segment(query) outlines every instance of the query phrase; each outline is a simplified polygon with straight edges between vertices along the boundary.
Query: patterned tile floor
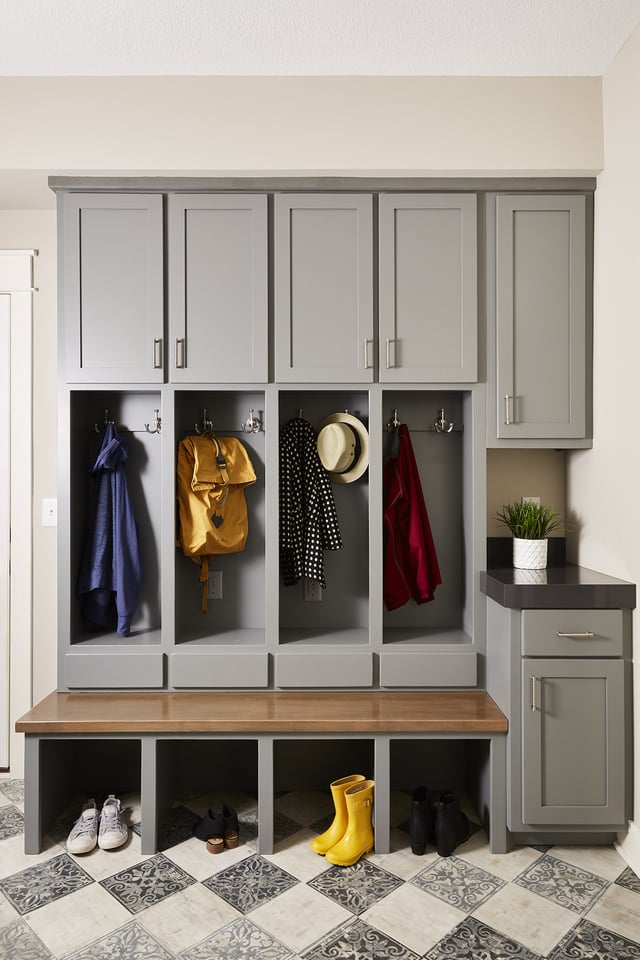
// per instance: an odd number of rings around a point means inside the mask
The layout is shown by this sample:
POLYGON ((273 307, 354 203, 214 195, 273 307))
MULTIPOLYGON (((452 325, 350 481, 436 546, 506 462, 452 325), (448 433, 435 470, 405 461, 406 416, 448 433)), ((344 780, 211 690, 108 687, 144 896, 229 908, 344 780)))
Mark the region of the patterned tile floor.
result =
POLYGON ((598 960, 640 958, 640 881, 611 847, 520 847, 505 856, 493 856, 479 827, 451 858, 441 859, 430 847, 423 857, 412 856, 404 829, 410 800, 407 795, 393 794, 392 853, 369 855, 351 868, 334 867, 308 849, 309 839, 330 822, 329 798, 317 793, 289 793, 276 800, 276 852, 268 857, 256 854, 255 800, 245 796, 183 798, 165 827, 156 856, 140 854, 138 797, 122 797, 132 830, 125 847, 73 857, 66 852, 65 839, 83 799, 79 798, 47 837, 43 853, 30 857, 23 853, 23 782, 0 780, 0 960, 306 960, 472 960, 592 958, 598 960), (240 847, 212 857, 192 834, 192 827, 210 806, 220 809, 223 799, 237 807, 240 815, 240 847))

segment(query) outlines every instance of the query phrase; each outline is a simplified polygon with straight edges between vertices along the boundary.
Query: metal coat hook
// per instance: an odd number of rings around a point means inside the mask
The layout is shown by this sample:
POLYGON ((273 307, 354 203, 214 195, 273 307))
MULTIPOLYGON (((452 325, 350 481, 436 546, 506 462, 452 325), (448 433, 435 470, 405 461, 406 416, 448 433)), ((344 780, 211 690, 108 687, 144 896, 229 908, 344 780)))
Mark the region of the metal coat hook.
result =
POLYGON ((392 432, 396 430, 400 425, 400 421, 398 417, 398 408, 394 408, 393 413, 393 418, 388 421, 386 425, 386 429, 388 432, 392 432))
POLYGON ((99 433, 109 424, 113 424, 115 427, 115 421, 110 418, 108 408, 105 408, 104 413, 104 421, 102 425, 100 425, 96 422, 94 425, 95 432, 99 433))
POLYGON ((241 431, 247 433, 258 433, 262 427, 262 423, 259 417, 254 416, 254 408, 249 408, 249 417, 240 427, 241 431))
POLYGON ((196 424, 194 426, 195 432, 199 435, 210 435, 214 433, 213 421, 207 417, 207 411, 205 407, 202 411, 202 416, 200 425, 196 424))
POLYGON ((159 409, 154 409, 154 414, 153 429, 150 427, 149 423, 145 423, 145 429, 147 433, 153 434, 157 434, 161 433, 161 418, 159 415, 159 409))
POLYGON ((438 417, 434 422, 434 430, 439 433, 449 433, 454 430, 454 426, 453 422, 447 420, 445 410, 444 408, 440 408, 438 417))

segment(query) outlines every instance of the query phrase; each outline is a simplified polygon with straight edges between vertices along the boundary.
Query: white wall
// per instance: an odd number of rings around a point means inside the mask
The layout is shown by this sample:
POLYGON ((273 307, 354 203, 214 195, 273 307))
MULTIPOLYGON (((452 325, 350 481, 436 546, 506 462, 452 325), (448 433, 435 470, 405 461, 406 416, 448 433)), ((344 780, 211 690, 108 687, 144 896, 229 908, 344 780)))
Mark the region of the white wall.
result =
MULTIPOLYGON (((579 541, 572 545, 572 554, 582 564, 640 584, 640 445, 638 441, 638 358, 640 354, 640 194, 637 181, 640 168, 640 32, 638 28, 616 58, 603 80, 603 117, 605 166, 596 191, 594 341, 595 359, 594 382, 594 450, 568 455, 567 494, 570 507, 577 515, 580 527, 579 541)), ((635 713, 635 824, 640 824, 640 710, 635 713)), ((625 853, 640 870, 640 830, 634 825, 625 844, 625 853)), ((634 667, 634 687, 640 690, 640 657, 636 656, 634 667)), ((634 615, 635 646, 638 650, 640 619, 634 615)))
MULTIPOLYGON (((33 695, 36 702, 56 687, 56 585, 55 531, 40 527, 40 498, 56 496, 56 308, 54 195, 47 188, 47 176, 57 174, 238 174, 505 175, 592 175, 602 169, 601 82, 596 78, 491 79, 443 78, 253 78, 0 78, 0 118, 3 130, 0 157, 0 248, 37 248, 34 344, 34 580, 33 695)), ((15 755, 16 772, 23 758, 15 755)))

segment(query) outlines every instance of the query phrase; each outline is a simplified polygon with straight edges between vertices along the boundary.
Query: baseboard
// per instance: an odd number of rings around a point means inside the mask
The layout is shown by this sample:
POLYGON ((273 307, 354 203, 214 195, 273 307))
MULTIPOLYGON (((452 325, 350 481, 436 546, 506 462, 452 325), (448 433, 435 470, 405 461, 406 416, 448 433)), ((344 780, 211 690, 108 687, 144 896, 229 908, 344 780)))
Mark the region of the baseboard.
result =
POLYGON ((629 825, 629 829, 626 835, 619 835, 619 839, 615 844, 616 849, 636 875, 640 878, 640 829, 633 820, 629 825))

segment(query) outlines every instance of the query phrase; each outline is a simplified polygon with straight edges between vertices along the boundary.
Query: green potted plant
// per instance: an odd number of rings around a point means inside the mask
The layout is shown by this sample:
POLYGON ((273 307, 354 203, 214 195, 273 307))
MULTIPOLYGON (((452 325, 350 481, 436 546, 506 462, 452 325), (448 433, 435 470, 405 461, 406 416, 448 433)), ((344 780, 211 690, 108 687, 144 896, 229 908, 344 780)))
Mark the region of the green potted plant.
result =
POLYGON ((524 500, 506 504, 496 515, 496 520, 506 526, 513 535, 513 567, 524 569, 544 569, 547 564, 548 535, 562 524, 560 517, 550 506, 531 501, 524 500))

